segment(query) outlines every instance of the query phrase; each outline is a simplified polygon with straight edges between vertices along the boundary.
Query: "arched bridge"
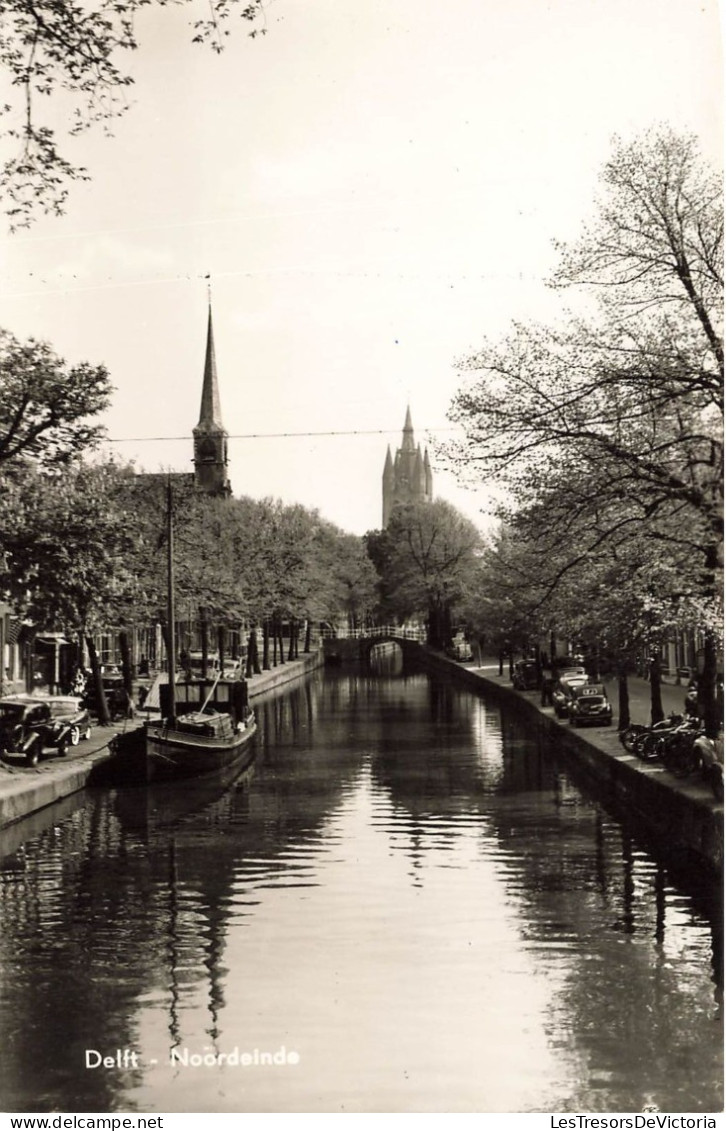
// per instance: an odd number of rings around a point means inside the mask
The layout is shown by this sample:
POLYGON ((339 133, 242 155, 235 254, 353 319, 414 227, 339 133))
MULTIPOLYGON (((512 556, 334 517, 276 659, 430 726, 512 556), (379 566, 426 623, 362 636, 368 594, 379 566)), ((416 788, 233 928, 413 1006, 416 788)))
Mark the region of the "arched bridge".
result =
POLYGON ((327 629, 323 631, 322 637, 325 659, 329 662, 339 662, 345 659, 367 659, 372 648, 378 643, 393 642, 401 646, 404 652, 412 646, 416 646, 424 642, 426 636, 425 629, 391 625, 357 629, 327 629))

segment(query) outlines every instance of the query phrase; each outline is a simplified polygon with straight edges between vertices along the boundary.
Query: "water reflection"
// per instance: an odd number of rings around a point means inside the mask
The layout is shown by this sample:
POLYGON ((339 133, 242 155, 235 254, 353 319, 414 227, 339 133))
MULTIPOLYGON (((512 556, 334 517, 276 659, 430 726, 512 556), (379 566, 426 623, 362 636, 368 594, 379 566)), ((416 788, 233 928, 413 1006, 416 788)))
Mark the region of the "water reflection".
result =
POLYGON ((663 1111, 710 1111, 720 1108, 720 1003, 712 979, 721 977, 721 913, 709 886, 679 886, 628 830, 579 787, 550 744, 460 688, 402 670, 393 676, 375 668, 319 677, 259 707, 258 757, 253 773, 161 789, 114 791, 58 812, 53 824, 8 842, 0 867, 0 952, 2 971, 0 1088, 8 1110, 401 1111, 636 1110, 653 1103, 663 1111), (301 1056, 295 1070, 170 1067, 168 1050, 277 1049, 284 1045, 301 1056), (105 1073, 82 1068, 86 1048, 139 1050, 140 1063, 105 1073))
POLYGON ((391 677, 400 676, 404 670, 404 655, 401 646, 392 640, 372 645, 366 657, 367 668, 377 676, 386 676, 391 677))

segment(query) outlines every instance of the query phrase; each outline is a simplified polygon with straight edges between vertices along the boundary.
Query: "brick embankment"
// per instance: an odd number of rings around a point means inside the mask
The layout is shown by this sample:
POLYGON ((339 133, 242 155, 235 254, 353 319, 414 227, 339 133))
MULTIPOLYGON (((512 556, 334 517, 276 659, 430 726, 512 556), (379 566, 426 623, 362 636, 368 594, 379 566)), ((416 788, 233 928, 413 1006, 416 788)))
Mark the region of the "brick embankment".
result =
POLYGON ((717 802, 708 786, 695 779, 682 780, 675 778, 659 763, 646 763, 625 751, 619 741, 615 727, 580 730, 557 718, 552 708, 540 706, 540 692, 521 692, 514 690, 507 676, 499 676, 497 665, 478 668, 448 659, 425 648, 420 648, 421 661, 428 668, 447 673, 474 690, 515 707, 519 715, 527 719, 604 790, 605 798, 614 801, 623 815, 634 820, 656 847, 662 846, 670 857, 706 864, 710 870, 721 872, 723 868, 723 805, 717 802))
MULTIPOLYGON (((27 767, 19 760, 13 761, 11 755, 0 766, 0 830, 27 816, 85 788, 94 770, 110 759, 109 743, 115 735, 140 727, 143 720, 137 717, 135 720, 113 724, 107 727, 94 727, 90 738, 69 749, 66 757, 61 758, 52 751, 35 767, 27 767)), ((319 650, 252 677, 249 681, 249 694, 252 701, 306 675, 323 664, 323 652, 319 650)))

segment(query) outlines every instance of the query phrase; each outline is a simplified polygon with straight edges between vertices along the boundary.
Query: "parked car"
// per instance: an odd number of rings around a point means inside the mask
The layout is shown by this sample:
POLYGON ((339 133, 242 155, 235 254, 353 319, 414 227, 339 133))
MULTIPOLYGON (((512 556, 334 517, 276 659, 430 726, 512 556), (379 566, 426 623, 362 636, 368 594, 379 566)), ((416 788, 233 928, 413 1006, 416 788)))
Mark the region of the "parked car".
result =
POLYGON ((575 682, 579 681, 583 682, 587 682, 587 673, 585 667, 581 665, 573 665, 567 667, 563 667, 557 671, 557 677, 560 681, 575 682))
MULTIPOLYGON (((102 681, 106 700, 111 720, 126 718, 129 713, 129 697, 125 687, 122 675, 118 674, 103 674, 102 681)), ((91 680, 84 700, 84 704, 88 711, 97 718, 101 715, 94 684, 91 680)))
POLYGON ((552 704, 556 717, 562 718, 567 716, 569 703, 573 693, 573 689, 565 682, 558 680, 553 684, 552 695, 552 704))
POLYGON ((535 690, 539 685, 539 672, 536 664, 534 660, 522 660, 515 663, 513 670, 512 678, 513 688, 519 690, 535 690))
POLYGON ((5 753, 23 756, 28 765, 35 766, 47 747, 55 748, 61 756, 65 755, 67 746, 79 741, 81 733, 90 734, 90 720, 86 711, 80 707, 78 700, 58 697, 52 698, 38 698, 17 696, 0 699, 0 749, 5 753))
POLYGON ((81 739, 88 739, 91 735, 91 717, 81 698, 74 696, 51 696, 47 700, 51 710, 51 716, 57 722, 66 724, 69 728, 69 741, 71 746, 76 746, 81 739))
POLYGON ((591 724, 609 726, 612 722, 613 712, 604 687, 600 685, 585 685, 576 689, 568 704, 568 711, 570 723, 575 726, 591 724))
POLYGON ((587 684, 587 675, 581 670, 563 671, 554 685, 552 692, 552 704, 557 717, 563 718, 568 716, 570 702, 579 689, 587 684))

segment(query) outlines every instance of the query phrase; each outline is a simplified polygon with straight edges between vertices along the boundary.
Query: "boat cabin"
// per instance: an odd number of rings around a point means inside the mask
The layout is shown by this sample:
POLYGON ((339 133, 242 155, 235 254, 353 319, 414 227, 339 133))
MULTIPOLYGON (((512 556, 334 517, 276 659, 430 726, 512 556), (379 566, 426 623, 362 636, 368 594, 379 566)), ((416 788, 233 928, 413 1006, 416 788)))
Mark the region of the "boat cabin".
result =
MULTIPOLYGON (((246 680, 227 681, 210 679, 208 680, 183 680, 175 684, 176 714, 178 718, 185 715, 198 714, 212 691, 207 707, 212 711, 231 716, 233 726, 245 720, 249 712, 248 684, 246 680)), ((159 685, 160 704, 162 717, 171 714, 171 699, 169 683, 159 685)))

